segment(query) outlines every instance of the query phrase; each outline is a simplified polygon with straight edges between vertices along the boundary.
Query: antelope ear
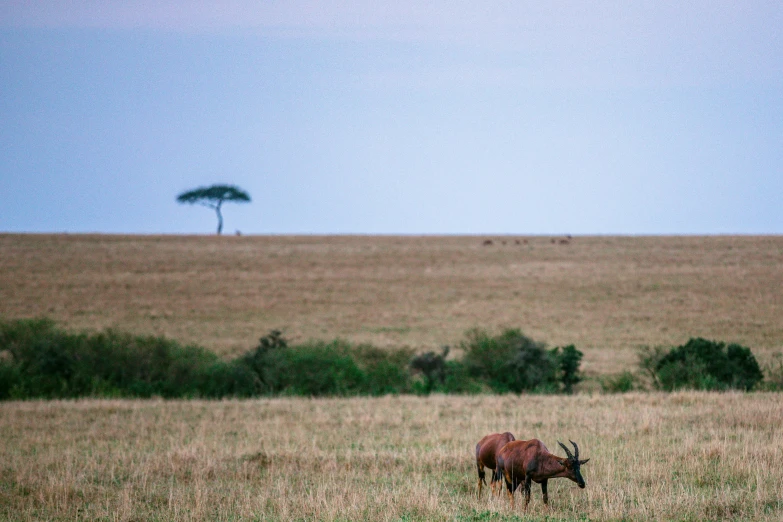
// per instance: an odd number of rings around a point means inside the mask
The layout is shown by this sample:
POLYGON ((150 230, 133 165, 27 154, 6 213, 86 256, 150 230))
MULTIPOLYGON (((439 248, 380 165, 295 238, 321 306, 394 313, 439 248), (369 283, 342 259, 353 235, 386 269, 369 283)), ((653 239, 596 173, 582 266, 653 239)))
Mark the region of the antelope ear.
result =
POLYGON ((587 458, 589 459, 581 460, 580 459, 579 464, 582 465, 587 463, 591 459, 587 458))

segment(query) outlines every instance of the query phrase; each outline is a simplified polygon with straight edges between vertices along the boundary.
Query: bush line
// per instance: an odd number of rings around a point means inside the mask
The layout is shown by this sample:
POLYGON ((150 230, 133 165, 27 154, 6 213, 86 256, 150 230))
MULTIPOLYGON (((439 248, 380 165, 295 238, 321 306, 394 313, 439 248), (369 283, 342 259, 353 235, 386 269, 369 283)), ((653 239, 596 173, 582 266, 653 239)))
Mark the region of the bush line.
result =
MULTIPOLYGON (((0 321, 0 400, 17 399, 99 397, 149 398, 209 398, 279 396, 343 396, 446 393, 570 393, 583 378, 579 368, 583 354, 572 345, 551 349, 525 336, 519 329, 507 329, 497 336, 480 329, 470 330, 459 346, 463 356, 459 359, 447 359, 450 349, 416 355, 409 349, 382 349, 366 344, 353 344, 342 340, 305 342, 291 347, 278 330, 261 338, 257 347, 229 362, 200 346, 181 344, 166 337, 135 335, 111 329, 96 333, 70 333, 58 327, 47 318, 0 321)), ((692 338, 686 345, 669 350, 648 350, 641 359, 639 376, 628 372, 602 380, 604 391, 620 392, 638 388, 643 374, 659 389, 758 389, 763 376, 749 348, 692 338)))

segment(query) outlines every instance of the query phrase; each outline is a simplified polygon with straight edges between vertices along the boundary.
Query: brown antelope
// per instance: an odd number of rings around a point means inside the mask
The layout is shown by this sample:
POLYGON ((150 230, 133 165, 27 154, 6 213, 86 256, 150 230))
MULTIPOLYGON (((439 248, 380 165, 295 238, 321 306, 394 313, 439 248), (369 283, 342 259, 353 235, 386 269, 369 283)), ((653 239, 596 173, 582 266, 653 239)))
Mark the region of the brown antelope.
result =
POLYGON ((501 472, 496 463, 496 456, 502 447, 508 443, 515 440, 514 436, 509 432, 503 433, 495 433, 484 436, 478 443, 475 450, 478 473, 478 496, 480 497, 482 490, 482 484, 486 486, 484 467, 488 468, 492 470, 492 474, 490 484, 491 490, 494 491, 495 485, 501 478, 501 472))
POLYGON ((499 451, 496 457, 498 469, 502 472, 507 488, 512 507, 514 506, 514 499, 513 494, 520 484, 524 482, 525 500, 525 511, 529 503, 531 491, 531 482, 541 483, 544 504, 548 505, 547 483, 550 478, 564 477, 576 482, 579 488, 585 488, 586 484, 580 472, 581 465, 587 463, 589 459, 579 460, 579 450, 576 443, 570 441, 574 448, 573 455, 567 447, 558 441, 568 457, 562 458, 550 453, 542 442, 536 438, 530 440, 509 442, 499 451))

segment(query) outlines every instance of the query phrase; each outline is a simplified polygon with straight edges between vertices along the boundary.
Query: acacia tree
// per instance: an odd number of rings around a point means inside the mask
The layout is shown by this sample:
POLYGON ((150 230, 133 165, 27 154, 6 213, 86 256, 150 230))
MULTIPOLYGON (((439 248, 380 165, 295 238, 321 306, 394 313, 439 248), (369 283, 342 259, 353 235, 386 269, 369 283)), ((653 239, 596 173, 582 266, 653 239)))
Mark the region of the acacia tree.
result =
POLYGON ((233 202, 242 203, 251 201, 249 194, 236 186, 230 185, 217 184, 207 187, 201 187, 181 193, 177 198, 177 202, 192 204, 197 203, 215 210, 218 218, 217 234, 221 235, 223 226, 223 219, 221 211, 221 207, 224 202, 233 202))

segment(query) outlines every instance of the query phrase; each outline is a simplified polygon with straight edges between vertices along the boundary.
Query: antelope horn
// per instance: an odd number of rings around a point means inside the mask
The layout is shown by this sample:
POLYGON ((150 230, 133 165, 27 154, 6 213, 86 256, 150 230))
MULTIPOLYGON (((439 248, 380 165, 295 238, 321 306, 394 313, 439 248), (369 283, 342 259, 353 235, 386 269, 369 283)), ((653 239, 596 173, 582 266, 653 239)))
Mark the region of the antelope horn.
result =
POLYGON ((574 459, 578 460, 579 454, 579 450, 577 444, 569 439, 569 442, 573 445, 575 450, 574 459))
POLYGON ((564 444, 559 441, 558 442, 558 443, 563 449, 566 453, 566 454, 569 459, 573 459, 574 457, 571 452, 564 444))

